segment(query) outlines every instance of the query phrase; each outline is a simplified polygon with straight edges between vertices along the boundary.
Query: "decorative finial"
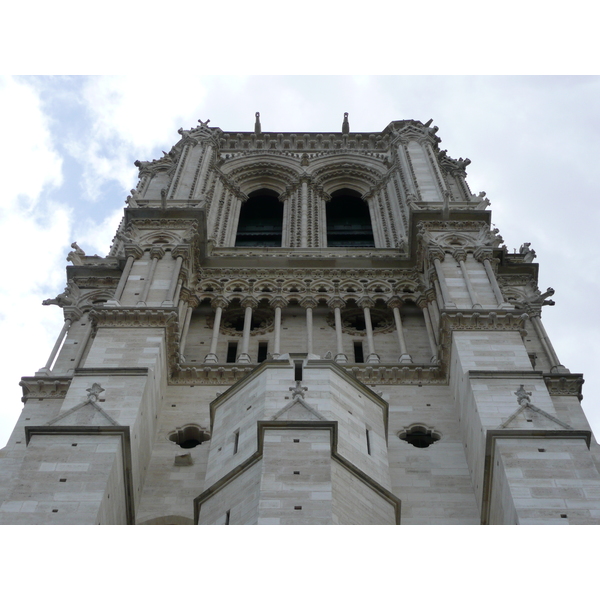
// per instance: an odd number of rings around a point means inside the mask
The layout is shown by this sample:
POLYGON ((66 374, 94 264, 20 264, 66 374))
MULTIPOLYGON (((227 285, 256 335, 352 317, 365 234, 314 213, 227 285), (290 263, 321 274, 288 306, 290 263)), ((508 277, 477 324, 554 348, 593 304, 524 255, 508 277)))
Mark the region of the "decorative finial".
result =
POLYGON ((297 401, 300 400, 304 399, 304 392, 308 390, 308 388, 303 386, 302 385, 300 381, 296 381, 296 383, 295 387, 291 387, 288 389, 292 392, 293 396, 293 400, 297 401))
POLYGON ((342 126, 342 134, 348 134, 350 130, 349 127, 348 114, 350 113, 346 112, 344 114, 344 120, 342 126))
POLYGON ((94 383, 91 387, 86 389, 88 393, 87 401, 91 402, 97 402, 101 393, 105 390, 98 383, 94 383))
POLYGON ((255 124, 255 128, 254 130, 255 134, 260 134, 261 132, 260 114, 261 113, 257 112, 255 114, 256 119, 255 124))
POLYGON ((523 383, 521 384, 517 391, 513 394, 517 396, 518 403, 522 406, 528 406, 530 403, 529 398, 533 393, 525 391, 523 383))

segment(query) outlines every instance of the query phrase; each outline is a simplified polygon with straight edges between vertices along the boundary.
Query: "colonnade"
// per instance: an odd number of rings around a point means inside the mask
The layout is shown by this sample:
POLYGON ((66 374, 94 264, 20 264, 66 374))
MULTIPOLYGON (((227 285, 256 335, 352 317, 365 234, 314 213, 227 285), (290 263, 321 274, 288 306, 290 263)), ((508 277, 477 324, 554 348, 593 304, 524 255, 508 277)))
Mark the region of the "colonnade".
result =
MULTIPOLYGON (((240 303, 244 311, 241 345, 236 363, 252 363, 249 353, 249 349, 253 312, 258 306, 258 302, 253 297, 246 297, 240 303)), ((204 363, 220 363, 217 353, 223 311, 230 302, 222 296, 211 300, 211 307, 215 310, 209 351, 204 358, 204 363)), ((376 351, 371 311, 375 304, 371 298, 363 297, 357 303, 363 311, 368 354, 365 363, 380 363, 380 357, 376 351)), ((349 362, 343 347, 342 309, 347 305, 341 297, 334 297, 326 304, 333 310, 335 327, 336 351, 334 361, 344 364, 349 362)), ((400 354, 399 362, 407 364, 414 362, 408 351, 400 308, 404 302, 396 295, 387 304, 393 313, 396 333, 400 354)), ((272 357, 277 358, 281 353, 282 310, 289 302, 280 295, 270 300, 270 306, 274 309, 272 357)), ((309 297, 299 302, 300 306, 305 309, 306 337, 304 350, 309 354, 313 354, 313 311, 319 304, 314 298, 309 297)), ((432 362, 437 358, 437 336, 434 332, 438 327, 431 322, 431 317, 428 311, 428 302, 425 298, 424 303, 418 304, 422 309, 432 353, 432 362)), ((180 344, 181 353, 184 354, 192 308, 187 308, 180 344)))

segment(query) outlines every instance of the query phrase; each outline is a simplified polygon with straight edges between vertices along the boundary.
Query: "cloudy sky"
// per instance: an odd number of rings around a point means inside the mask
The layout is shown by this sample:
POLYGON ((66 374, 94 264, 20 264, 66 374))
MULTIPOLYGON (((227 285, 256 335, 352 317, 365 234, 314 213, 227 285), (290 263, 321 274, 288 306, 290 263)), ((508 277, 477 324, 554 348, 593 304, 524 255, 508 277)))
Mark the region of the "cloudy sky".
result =
POLYGON ((165 77, 150 93, 144 75, 123 77, 1 77, 0 86, 1 165, 4 174, 0 216, 0 228, 4 251, 13 260, 4 260, 0 295, 0 338, 4 347, 0 367, 0 447, 4 446, 21 409, 19 378, 43 367, 62 324, 62 311, 55 306, 41 306, 41 301, 63 291, 70 242, 76 241, 89 254, 105 255, 122 213, 126 194, 137 183, 136 159, 149 160, 159 157, 179 139, 176 129, 194 127, 199 118, 225 130, 253 130, 255 111, 260 111, 263 131, 338 131, 347 110, 352 131, 380 131, 393 119, 433 119, 448 155, 472 159, 467 171, 472 193, 485 191, 491 200, 492 218, 510 250, 530 241, 540 264, 539 289, 555 288, 555 306, 544 308, 543 321, 562 363, 573 372, 585 374, 583 406, 596 432, 600 435, 600 323, 594 306, 600 293, 598 254, 592 251, 600 216, 598 172, 600 77, 395 76, 379 77, 313 76, 265 77, 165 77))

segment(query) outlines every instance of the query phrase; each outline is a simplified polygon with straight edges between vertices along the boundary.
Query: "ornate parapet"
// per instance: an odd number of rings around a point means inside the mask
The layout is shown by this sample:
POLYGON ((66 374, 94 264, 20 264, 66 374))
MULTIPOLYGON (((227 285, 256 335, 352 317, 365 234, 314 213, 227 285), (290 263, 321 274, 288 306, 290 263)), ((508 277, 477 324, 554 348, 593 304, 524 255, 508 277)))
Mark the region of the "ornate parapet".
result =
POLYGON ((581 374, 560 373, 552 374, 545 374, 543 375, 548 391, 551 396, 576 396, 580 402, 583 399, 582 390, 584 379, 581 374))

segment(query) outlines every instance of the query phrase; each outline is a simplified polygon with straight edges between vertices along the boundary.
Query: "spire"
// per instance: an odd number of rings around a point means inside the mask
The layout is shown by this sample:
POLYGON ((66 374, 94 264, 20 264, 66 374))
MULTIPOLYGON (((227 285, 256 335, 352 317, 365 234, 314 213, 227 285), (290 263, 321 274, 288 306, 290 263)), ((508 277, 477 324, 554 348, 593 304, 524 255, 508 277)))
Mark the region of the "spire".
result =
POLYGON ((348 112, 345 112, 344 115, 344 120, 342 126, 342 132, 343 134, 347 134, 349 133, 349 129, 348 112))
POLYGON ((257 112, 255 114, 256 119, 255 124, 255 128, 254 130, 255 134, 260 134, 261 132, 260 114, 261 113, 257 112))

